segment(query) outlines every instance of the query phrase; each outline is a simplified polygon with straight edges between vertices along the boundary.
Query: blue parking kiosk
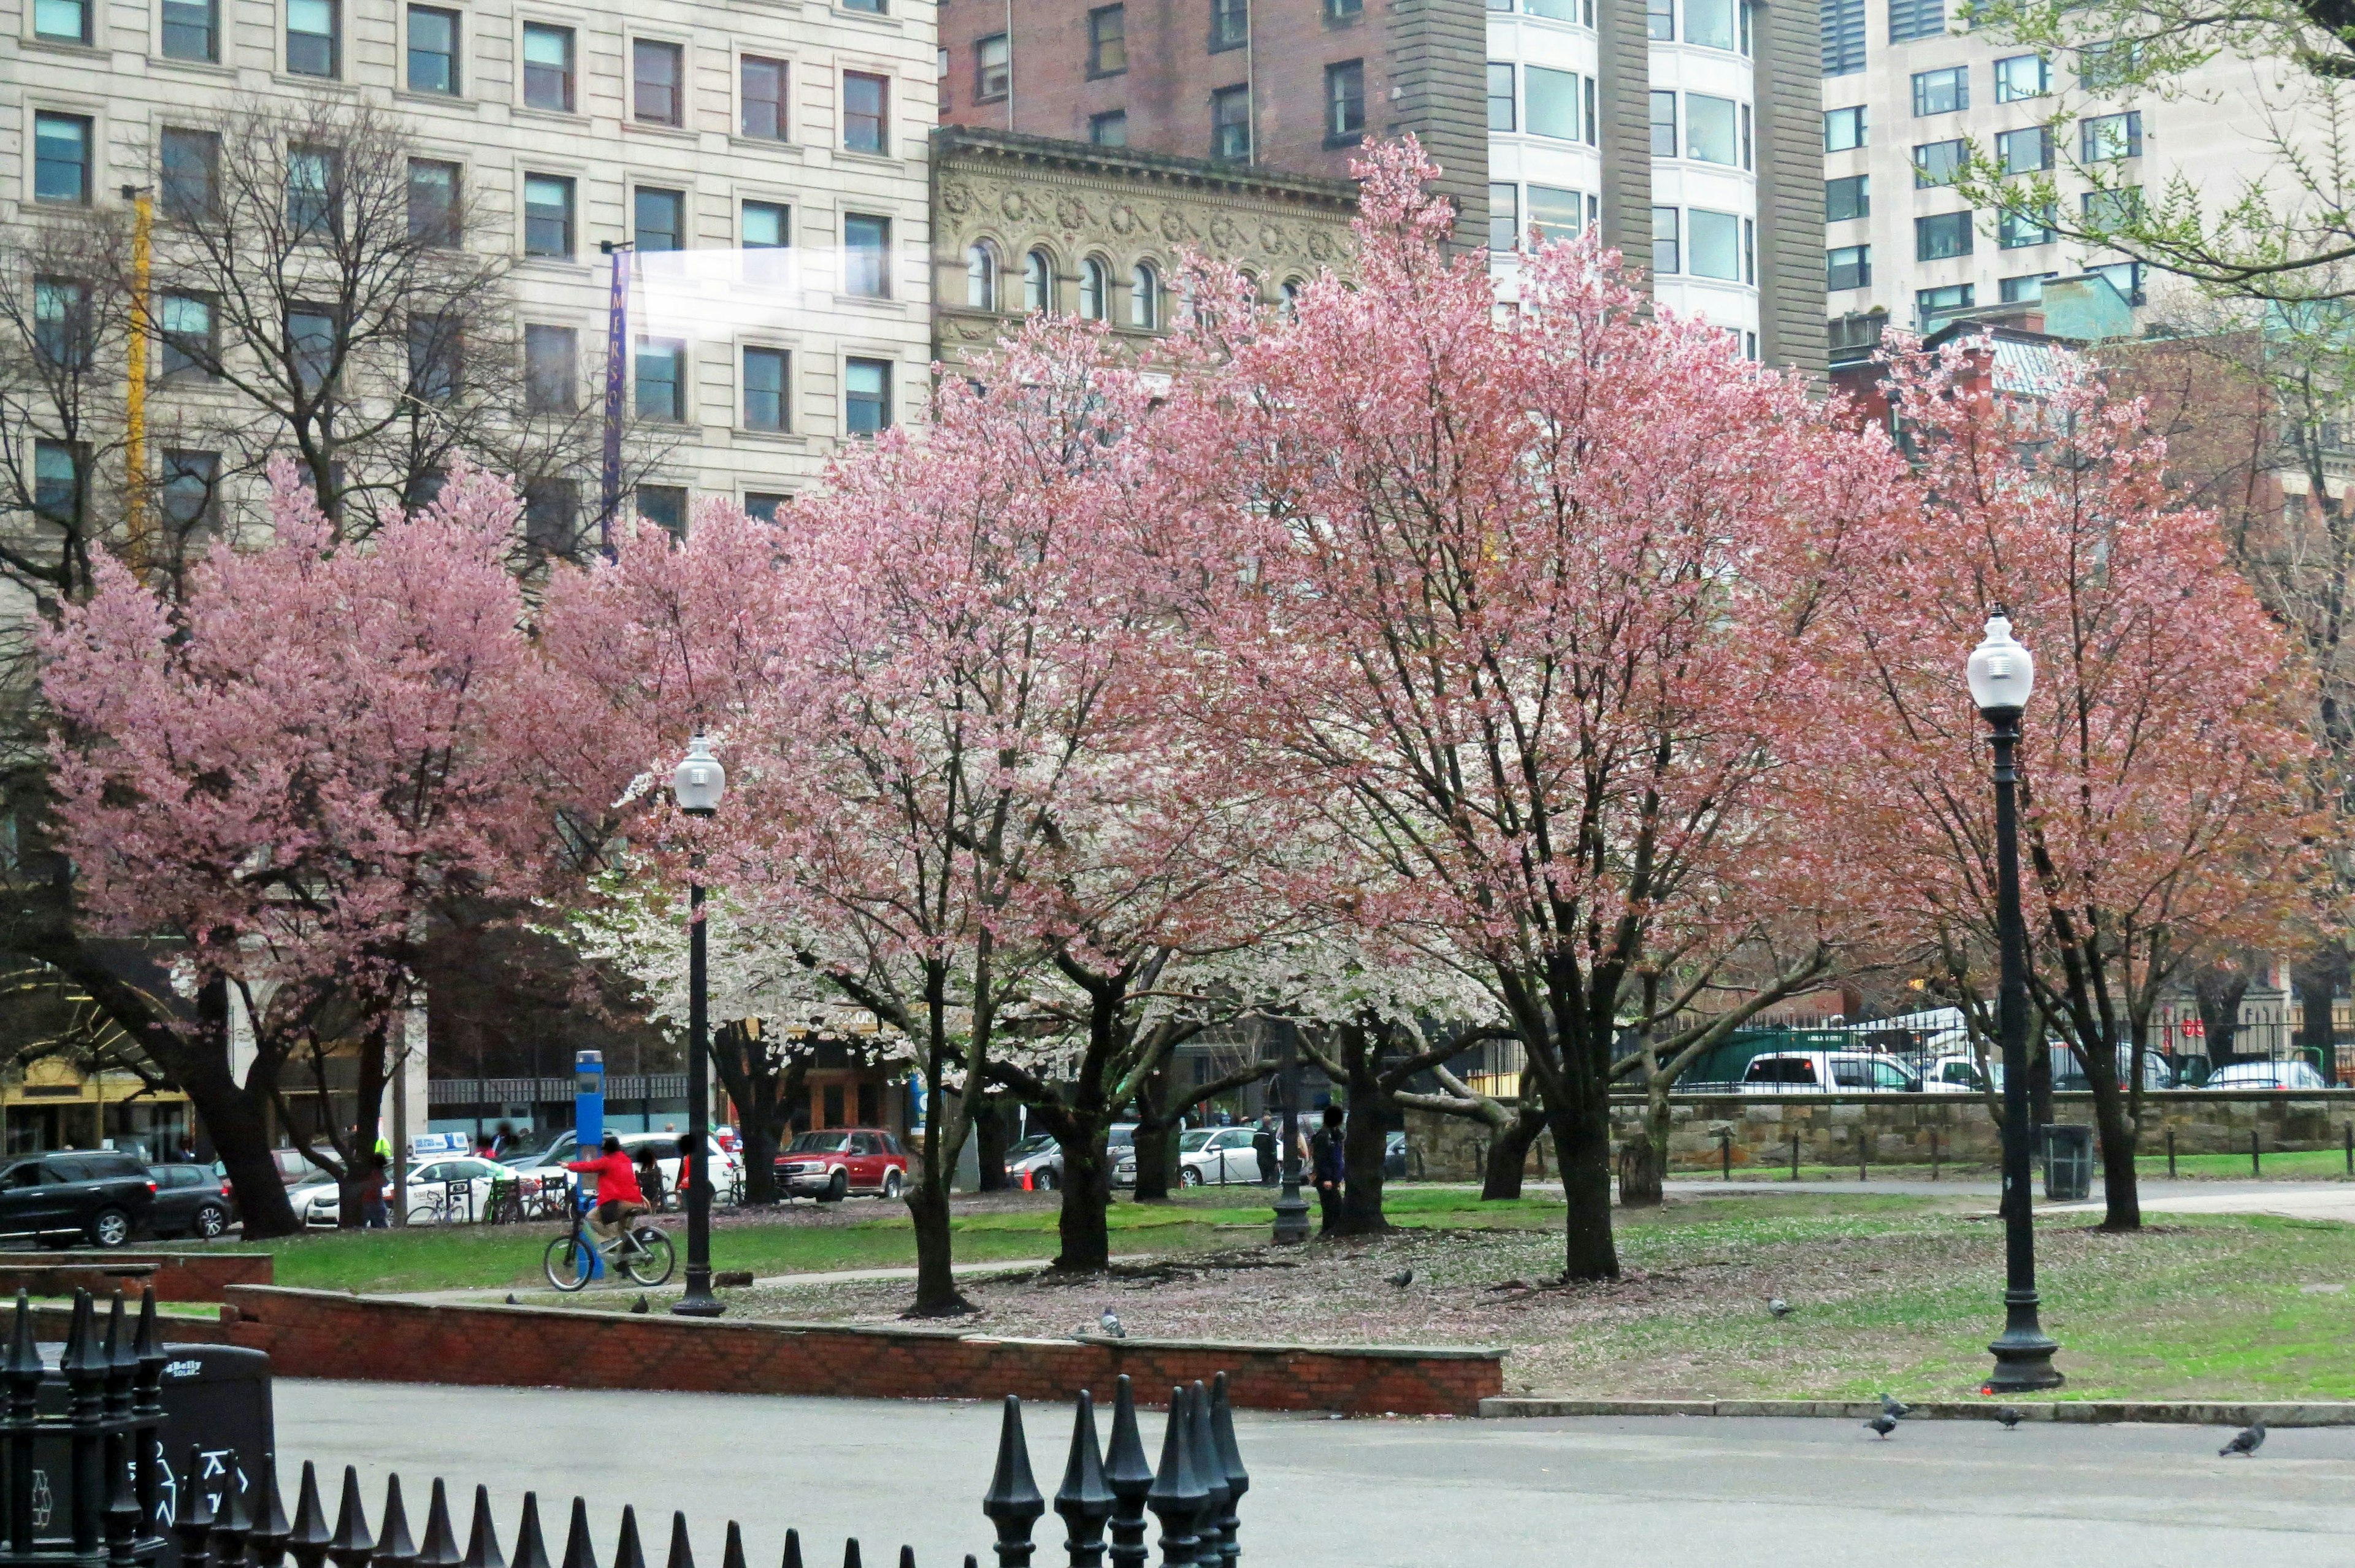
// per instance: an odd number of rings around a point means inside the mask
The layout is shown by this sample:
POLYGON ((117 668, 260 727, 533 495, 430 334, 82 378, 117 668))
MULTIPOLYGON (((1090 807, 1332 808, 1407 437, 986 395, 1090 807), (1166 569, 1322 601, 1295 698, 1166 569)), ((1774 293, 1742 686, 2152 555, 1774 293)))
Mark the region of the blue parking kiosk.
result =
MULTIPOLYGON (((601 1050, 581 1050, 576 1052, 575 1143, 576 1158, 594 1158, 602 1138, 603 1088, 604 1072, 601 1050)), ((581 1191, 590 1179, 575 1175, 575 1202, 583 1212, 597 1200, 594 1191, 581 1191)), ((602 1259, 591 1246, 589 1256, 591 1280, 603 1277, 602 1259)))

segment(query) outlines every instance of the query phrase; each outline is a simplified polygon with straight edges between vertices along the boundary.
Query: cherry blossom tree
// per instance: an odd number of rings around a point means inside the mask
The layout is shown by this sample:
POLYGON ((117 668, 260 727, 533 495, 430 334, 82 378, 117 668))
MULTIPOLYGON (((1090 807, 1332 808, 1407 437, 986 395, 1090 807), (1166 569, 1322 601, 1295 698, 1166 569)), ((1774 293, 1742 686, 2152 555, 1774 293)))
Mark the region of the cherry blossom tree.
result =
POLYGON ((1833 774, 1859 792, 1848 818, 1877 879, 1870 894, 1973 1016, 1987 1017, 1996 987, 1993 819, 1986 723, 1970 704, 1961 668, 1990 613, 2005 613, 2037 660, 2037 688, 2023 720, 2019 800, 2032 1001, 2046 1028, 2070 1045, 2089 1078, 2105 1170, 2106 1229, 2140 1224, 2134 1164, 2152 1015, 2162 992, 2211 964, 2278 940, 2323 872, 2317 752, 2295 715, 2311 709, 2307 669, 2229 559, 2211 514, 2179 504, 2166 484, 2166 453, 2137 400, 2111 397, 2095 368, 2062 355, 2032 379, 1998 378, 1990 345, 1975 342, 1928 355, 1901 347, 1890 358, 1894 409, 1919 470, 1910 503, 1861 517, 1849 544, 1875 565, 1817 624, 1817 656, 1838 673, 1838 730, 1855 748, 1854 764, 1833 774))
MULTIPOLYGON (((1322 278, 1302 291, 1294 318, 1238 344, 1226 374, 1175 391, 1167 417, 1205 491, 1224 485, 1255 628, 1225 645, 1239 763, 1286 776, 1353 850, 1352 876, 1312 891, 1401 949, 1462 965, 1512 1025, 1551 1125, 1569 1203, 1564 1257, 1570 1279, 1616 1275, 1609 1209, 1609 1093, 1614 1051, 1646 965, 1669 952, 1696 977, 1720 972, 1755 924, 1749 885, 1795 880, 1827 840, 1813 776, 1819 684, 1800 636, 1825 590, 1823 564, 1850 516, 1882 506, 1896 466, 1884 441, 1840 431, 1797 380, 1742 361, 1707 324, 1654 318, 1608 256, 1558 244, 1526 263, 1523 306, 1500 319, 1481 255, 1446 256, 1447 207, 1422 188, 1433 171, 1412 144, 1376 150, 1364 165, 1356 281, 1322 278)), ((1836 960, 1829 945, 1719 1011, 1744 1017, 1816 979, 1836 960)))
POLYGON ((64 608, 44 644, 44 691, 59 719, 51 755, 59 835, 78 869, 85 907, 113 932, 169 944, 197 1002, 195 1021, 142 1041, 202 1114, 238 1190, 249 1234, 281 1234, 295 1226, 268 1147, 268 1110, 286 1115, 289 1070, 306 1063, 325 1104, 327 1059, 357 1045, 357 1131, 324 1119, 342 1177, 371 1150, 397 1019, 416 996, 418 947, 439 913, 524 900, 569 869, 612 792, 596 739, 525 636, 523 596, 504 566, 520 507, 513 490, 486 474, 458 470, 429 511, 391 517, 366 548, 341 548, 291 465, 272 472, 272 542, 248 554, 218 544, 173 605, 107 558, 97 560, 90 601, 64 608), (231 998, 253 1029, 254 1057, 240 1080, 231 1069, 231 998))

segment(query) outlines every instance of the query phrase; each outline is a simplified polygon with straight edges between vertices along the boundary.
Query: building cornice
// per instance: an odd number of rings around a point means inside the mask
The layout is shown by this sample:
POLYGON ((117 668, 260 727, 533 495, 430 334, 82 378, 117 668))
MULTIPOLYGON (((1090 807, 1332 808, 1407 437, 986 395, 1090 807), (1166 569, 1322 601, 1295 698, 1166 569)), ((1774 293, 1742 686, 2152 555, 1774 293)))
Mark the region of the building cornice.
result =
POLYGON ((1092 144, 968 126, 942 126, 932 133, 934 168, 941 169, 953 162, 975 171, 1016 169, 1103 178, 1136 186, 1264 201, 1279 201, 1317 208, 1341 219, 1355 213, 1358 188, 1350 182, 1193 158, 1099 146, 1092 144))

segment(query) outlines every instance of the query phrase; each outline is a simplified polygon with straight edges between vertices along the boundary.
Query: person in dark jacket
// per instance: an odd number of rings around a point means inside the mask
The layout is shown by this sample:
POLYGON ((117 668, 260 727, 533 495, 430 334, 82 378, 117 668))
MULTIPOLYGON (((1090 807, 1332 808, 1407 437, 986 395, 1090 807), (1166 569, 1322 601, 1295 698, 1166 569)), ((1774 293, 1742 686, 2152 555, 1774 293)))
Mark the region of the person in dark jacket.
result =
POLYGON ((1346 1165, 1343 1126, 1344 1114, 1340 1106, 1328 1104, 1324 1111, 1321 1128, 1312 1136, 1310 1152, 1315 1185, 1320 1207, 1320 1234, 1335 1234, 1339 1224, 1346 1165))
POLYGON ((1252 1142, 1257 1159, 1261 1185, 1270 1187, 1277 1185, 1280 1176, 1278 1157, 1278 1138, 1272 1118, 1263 1115, 1255 1128, 1252 1142))

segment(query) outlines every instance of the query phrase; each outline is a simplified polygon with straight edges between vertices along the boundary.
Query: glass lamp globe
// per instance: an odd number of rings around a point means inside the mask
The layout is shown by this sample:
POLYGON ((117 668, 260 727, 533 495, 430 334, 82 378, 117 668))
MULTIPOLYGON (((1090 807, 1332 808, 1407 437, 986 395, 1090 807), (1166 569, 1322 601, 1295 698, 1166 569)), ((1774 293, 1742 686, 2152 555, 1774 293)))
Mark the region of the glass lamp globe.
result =
POLYGON ((1976 705, 1985 714, 2017 713, 2023 710, 2033 688, 2034 662, 2029 651, 2014 638, 2009 619, 1999 613, 1987 620, 1984 641, 1970 654, 1966 667, 1969 688, 1976 705))
POLYGON ((678 763, 674 774, 674 798, 680 808, 691 814, 709 815, 715 811, 724 796, 726 786, 726 770, 711 752, 705 736, 698 731, 691 739, 686 757, 678 763))

